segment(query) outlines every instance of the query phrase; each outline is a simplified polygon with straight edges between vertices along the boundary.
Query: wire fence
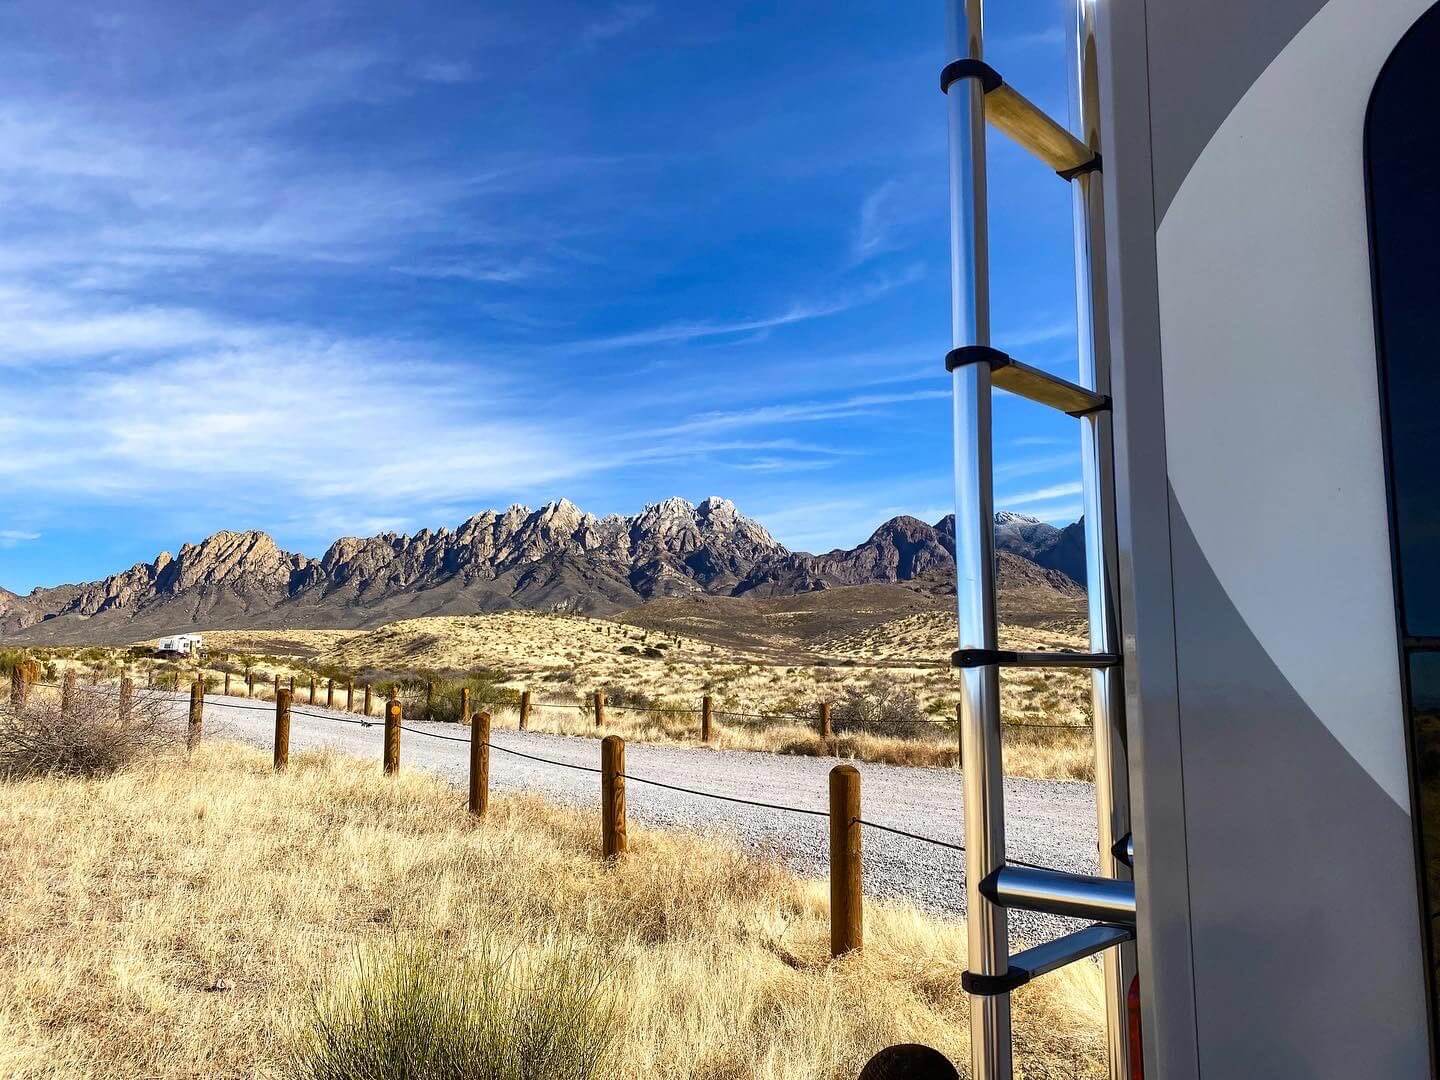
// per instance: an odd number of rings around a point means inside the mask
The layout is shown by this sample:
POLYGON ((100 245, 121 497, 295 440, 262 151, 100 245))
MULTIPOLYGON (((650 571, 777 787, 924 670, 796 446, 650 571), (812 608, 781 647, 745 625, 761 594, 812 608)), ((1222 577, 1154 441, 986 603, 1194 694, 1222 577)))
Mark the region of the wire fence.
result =
MULTIPOLYGON (((838 708, 826 703, 806 712, 775 710, 752 711, 716 708, 707 694, 697 706, 665 700, 640 704, 617 703, 602 698, 604 712, 642 716, 657 720, 699 716, 708 712, 714 721, 742 727, 763 727, 767 725, 791 725, 815 728, 825 737, 860 732, 908 734, 929 731, 957 732, 958 716, 856 716, 843 700, 838 708)), ((573 712, 578 716, 594 715, 595 700, 569 701, 493 699, 478 698, 476 703, 498 709, 573 712)), ((1002 720, 1002 728, 1013 731, 1060 732, 1088 732, 1094 729, 1091 723, 1002 720)), ((311 685, 311 704, 319 691, 332 698, 338 690, 351 699, 357 690, 374 690, 369 683, 358 687, 348 680, 343 688, 335 687, 333 679, 311 685)), ((246 698, 270 691, 271 682, 247 679, 243 685, 246 698)), ((178 674, 171 676, 172 692, 183 692, 183 684, 178 674)), ((80 691, 96 688, 76 681, 70 685, 80 691)), ((61 684, 37 682, 32 684, 64 690, 61 684)), ((292 693, 301 693, 293 678, 288 681, 292 693)), ((165 689, 151 685, 146 690, 165 689)))
MULTIPOLYGON (((832 815, 827 811, 740 797, 702 790, 625 772, 620 774, 625 781, 706 799, 803 816, 829 819, 832 815)), ((602 769, 524 752, 487 740, 483 745, 489 750, 553 767, 600 775, 602 769)), ((936 847, 964 853, 964 845, 927 836, 858 817, 852 823, 936 847)), ((304 708, 291 703, 288 715, 367 728, 384 726, 385 719, 353 718, 304 708)), ((399 726, 402 731, 435 740, 470 746, 473 738, 434 731, 401 722, 399 726)), ((113 695, 111 688, 98 685, 52 683, 40 681, 29 685, 73 693, 113 695)), ((223 708, 275 714, 277 706, 233 701, 225 702, 223 708)), ((1056 871, 1051 867, 1007 856, 1006 863, 1033 869, 1056 871)), ((585 708, 579 703, 532 703, 532 707, 585 708)), ((162 689, 158 693, 179 693, 162 689)), ((156 693, 155 689, 147 689, 147 693, 156 693)))

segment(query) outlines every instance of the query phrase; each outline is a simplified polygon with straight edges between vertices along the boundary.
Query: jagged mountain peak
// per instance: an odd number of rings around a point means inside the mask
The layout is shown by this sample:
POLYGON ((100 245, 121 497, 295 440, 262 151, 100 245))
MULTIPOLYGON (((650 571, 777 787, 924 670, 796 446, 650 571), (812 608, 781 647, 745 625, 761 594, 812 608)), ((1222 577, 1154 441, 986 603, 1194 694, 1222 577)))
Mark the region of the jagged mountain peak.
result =
MULTIPOLYGON (((24 599, 0 591, 0 633, 23 633, 37 640, 128 640, 192 626, 364 626, 418 614, 461 614, 512 607, 607 613, 659 597, 697 594, 778 595, 856 584, 901 583, 930 592, 953 588, 953 516, 932 525, 907 515, 884 522, 859 547, 815 555, 792 553, 728 499, 712 495, 695 504, 677 496, 651 504, 636 514, 596 517, 563 497, 534 509, 519 504, 478 512, 456 527, 339 538, 317 560, 282 550, 266 532, 225 530, 99 582, 37 590, 24 599)), ((1061 530, 1026 515, 1003 511, 996 515, 996 550, 1044 568, 1033 581, 1069 588, 1057 570, 1083 581, 1083 546, 1078 525, 1061 530)), ((1016 565, 1002 563, 1002 579, 1016 580, 1016 565)))
POLYGON ((1010 510, 1000 510, 995 512, 994 517, 996 525, 1023 524, 1044 524, 1041 520, 1030 515, 1010 510))

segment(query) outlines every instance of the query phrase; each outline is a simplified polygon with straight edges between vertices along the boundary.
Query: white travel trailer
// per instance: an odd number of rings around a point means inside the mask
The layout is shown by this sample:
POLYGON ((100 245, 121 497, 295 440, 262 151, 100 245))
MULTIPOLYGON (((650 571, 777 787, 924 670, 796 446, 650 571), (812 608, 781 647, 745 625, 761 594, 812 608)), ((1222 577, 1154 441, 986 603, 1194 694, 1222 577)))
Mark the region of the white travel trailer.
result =
POLYGON ((1068 128, 1048 120, 983 61, 981 0, 950 0, 950 63, 943 74, 951 131, 953 308, 958 590, 966 804, 974 1077, 1011 1077, 1009 990, 1084 955, 1105 957, 1112 1076, 1158 1079, 1434 1077, 1440 906, 1440 135, 1440 4, 1425 0, 1079 0, 1073 56, 1075 114, 1068 128), (1083 453, 1092 644, 1087 654, 1021 654, 997 649, 994 608, 990 399, 996 386, 1075 416, 1083 453), (1005 665, 1063 665, 1093 670, 1102 876, 1090 879, 1006 863, 997 673, 1005 665), (987 122, 1015 138, 1074 188, 1081 340, 1079 383, 1064 382, 989 347, 984 128, 987 122), (1092 925, 1057 942, 1010 956, 1005 915, 1011 907, 1083 916, 1092 925))
POLYGON ((198 655, 202 651, 203 645, 202 635, 196 634, 180 634, 159 639, 156 646, 156 652, 165 656, 182 656, 186 657, 198 655))

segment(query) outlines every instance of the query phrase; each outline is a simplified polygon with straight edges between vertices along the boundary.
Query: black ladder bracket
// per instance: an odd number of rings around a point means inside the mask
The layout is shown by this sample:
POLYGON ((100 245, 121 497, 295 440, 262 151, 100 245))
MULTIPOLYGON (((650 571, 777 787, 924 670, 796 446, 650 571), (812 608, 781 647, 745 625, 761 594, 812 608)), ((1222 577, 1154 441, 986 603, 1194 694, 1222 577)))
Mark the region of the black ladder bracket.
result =
POLYGON ((966 971, 961 973, 961 986, 966 993, 976 996, 994 996, 1008 993, 1030 982, 1033 977, 1032 973, 1012 963, 1004 974, 996 975, 988 975, 966 971))
POLYGON ((1045 974, 1114 946, 1134 940, 1134 931, 1127 927, 1101 922, 1090 925, 1059 938, 1027 949, 1008 959, 1008 969, 1004 974, 986 975, 965 971, 961 977, 962 988, 968 993, 979 996, 993 996, 1007 993, 1045 974))
POLYGON ((1119 654, 1101 653, 1045 652, 1022 652, 1009 650, 969 648, 955 651, 950 658, 952 666, 962 668, 972 668, 994 665, 1005 667, 1048 668, 1083 668, 1088 669, 1113 667, 1122 663, 1119 654))
POLYGON ((941 92, 946 94, 953 83, 965 78, 978 78, 984 92, 989 94, 1004 84, 1002 76, 992 67, 982 60, 970 58, 952 60, 942 70, 940 77, 941 92))
POLYGON ((967 365, 982 363, 989 367, 993 385, 1023 398, 1078 418, 1109 410, 1112 406, 1110 397, 1085 388, 1020 362, 1002 351, 986 345, 968 345, 951 349, 945 356, 946 370, 952 372, 967 365))

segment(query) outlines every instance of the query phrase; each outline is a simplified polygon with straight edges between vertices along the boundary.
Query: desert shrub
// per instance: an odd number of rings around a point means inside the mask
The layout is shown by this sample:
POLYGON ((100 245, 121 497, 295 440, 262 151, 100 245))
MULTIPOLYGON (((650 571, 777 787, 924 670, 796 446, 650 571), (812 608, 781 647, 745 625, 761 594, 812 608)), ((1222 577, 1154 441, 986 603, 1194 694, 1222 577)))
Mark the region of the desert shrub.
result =
POLYGON ((27 669, 31 682, 37 678, 41 669, 40 662, 25 650, 19 649, 0 649, 0 674, 10 679, 17 670, 23 666, 29 665, 27 669))
POLYGON ((550 946, 523 954, 483 938, 478 948, 462 953, 447 952, 439 940, 427 938, 401 941, 359 957, 353 977, 314 999, 308 1021, 300 1033, 290 1074, 298 1080, 585 1080, 598 1074, 612 1053, 619 1024, 603 993, 602 974, 593 959, 550 946))
POLYGON ((8 699, 0 706, 0 774, 9 779, 41 775, 104 776, 114 772, 142 758, 152 756, 177 743, 179 725, 160 697, 137 692, 128 717, 120 716, 118 696, 110 687, 99 691, 78 688, 69 711, 62 712, 58 699, 33 695, 23 708, 16 709, 8 699))
POLYGON ((643 691, 621 683, 608 683, 600 688, 604 693, 606 704, 624 708, 649 709, 654 703, 651 697, 643 691))
POLYGON ((461 720, 461 698, 463 689, 469 688, 472 711, 485 707, 508 706, 519 705, 519 691, 498 684, 506 678, 505 672, 489 670, 482 670, 457 679, 436 680, 431 719, 443 722, 457 722, 461 720))
POLYGON ((902 737, 919 737, 936 725, 927 715, 913 690, 877 675, 862 684, 852 684, 844 687, 839 700, 832 704, 832 720, 836 731, 860 731, 902 737))
POLYGON ((331 662, 315 662, 312 667, 317 676, 325 680, 334 679, 338 686, 355 678, 356 674, 354 670, 345 666, 331 662))

